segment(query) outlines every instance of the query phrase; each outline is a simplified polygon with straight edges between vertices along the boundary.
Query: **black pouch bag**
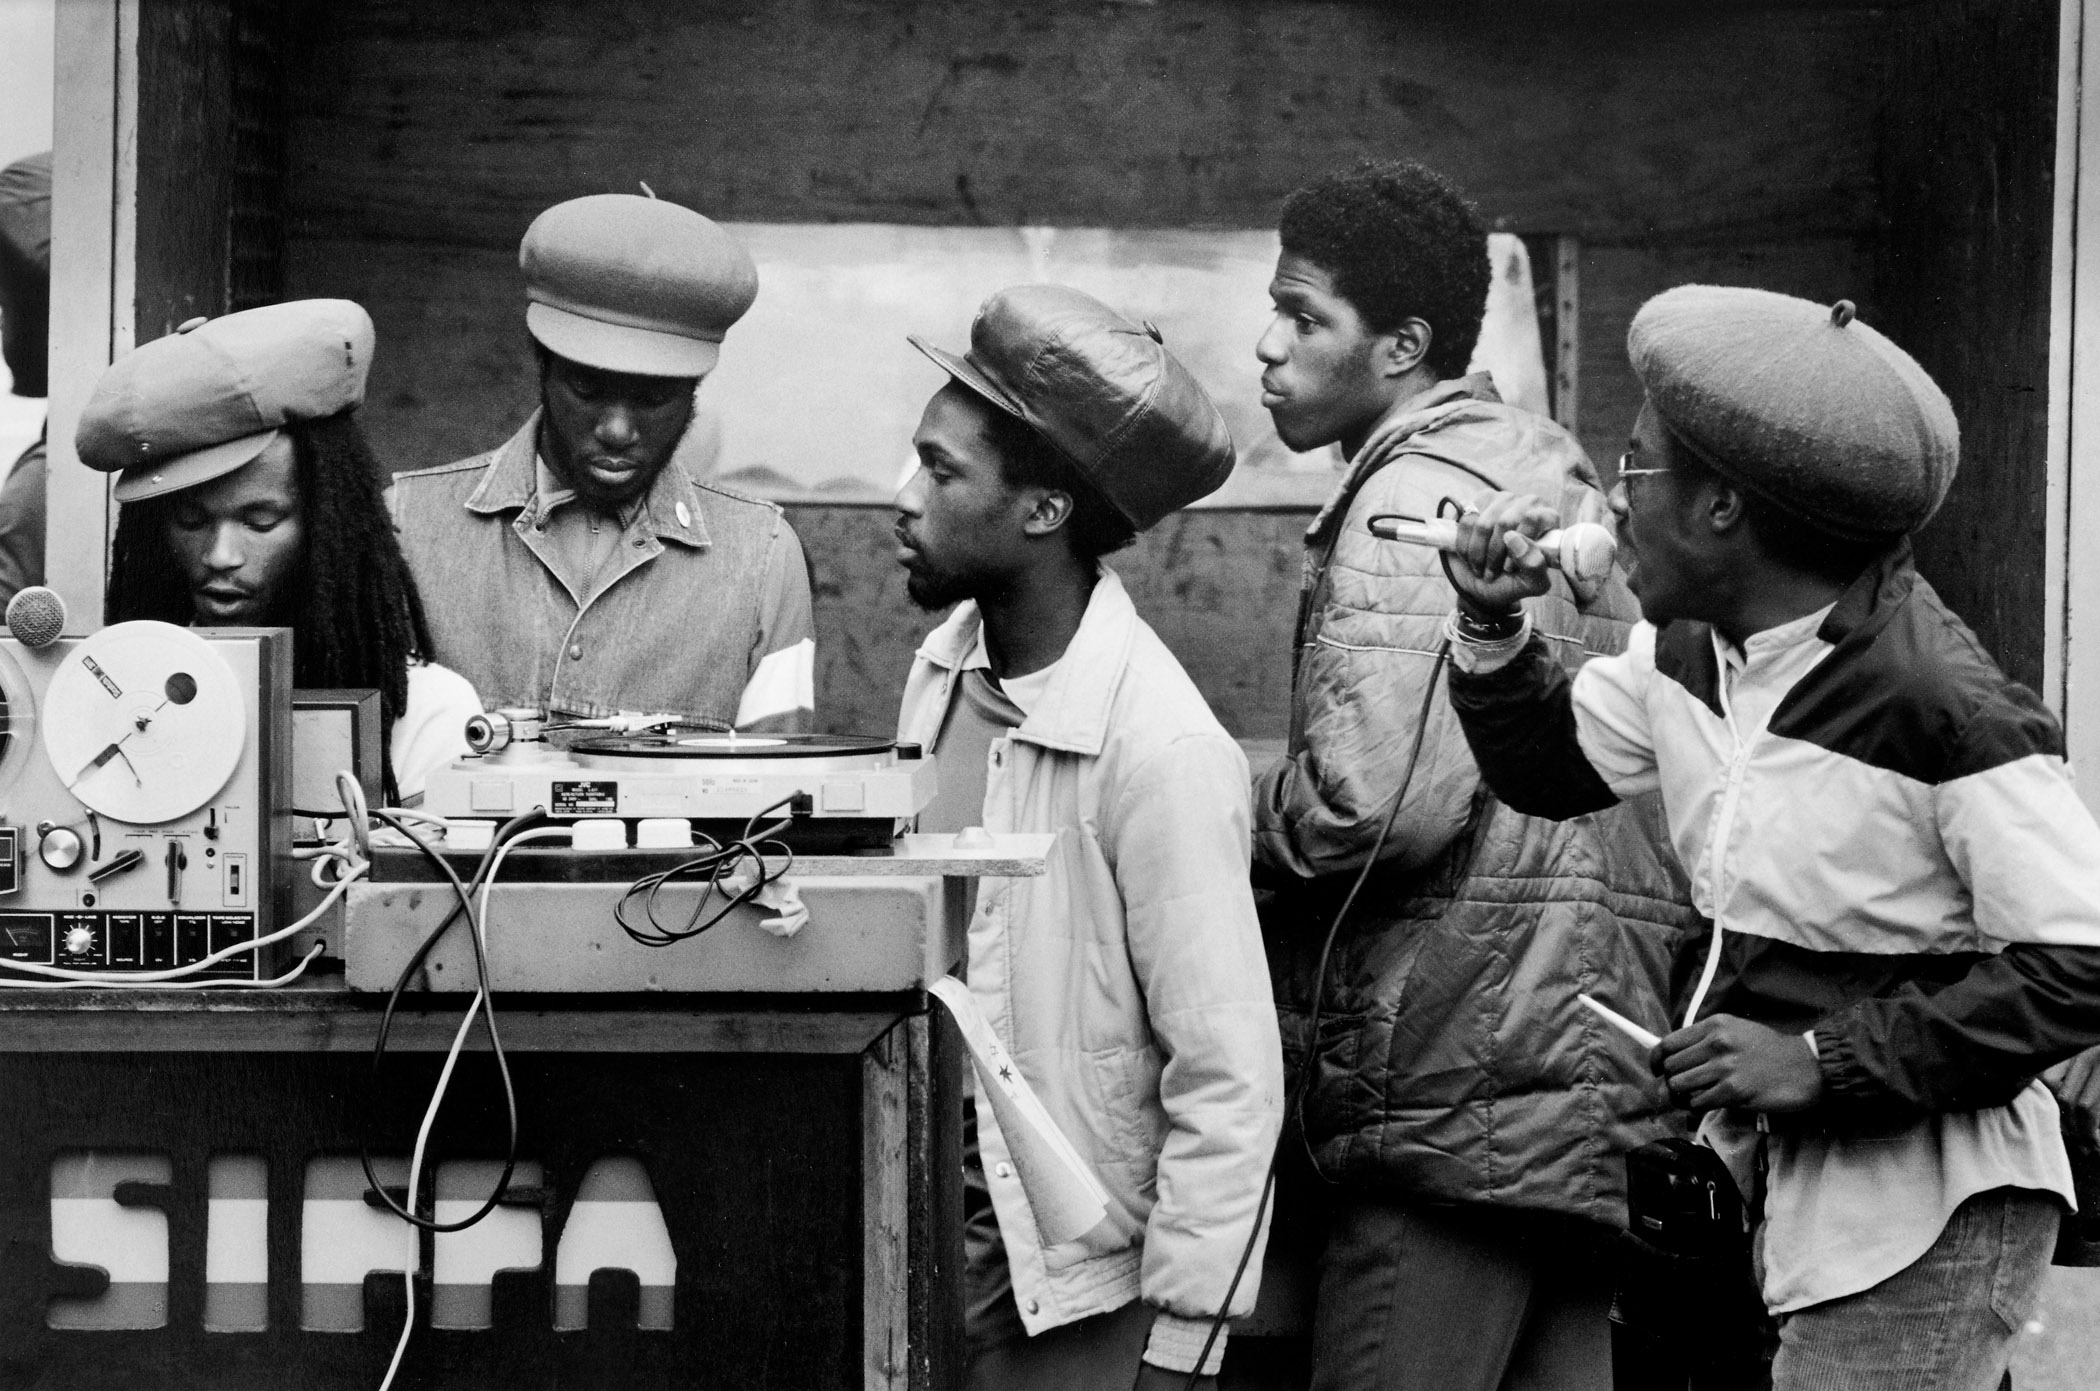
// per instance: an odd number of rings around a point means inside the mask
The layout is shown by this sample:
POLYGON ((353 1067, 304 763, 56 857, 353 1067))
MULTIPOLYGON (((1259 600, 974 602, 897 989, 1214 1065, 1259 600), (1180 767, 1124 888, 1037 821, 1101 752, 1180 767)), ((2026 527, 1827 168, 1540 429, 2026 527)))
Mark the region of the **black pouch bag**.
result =
POLYGON ((1713 1149, 1674 1137, 1641 1146, 1626 1156, 1629 1229, 1620 1239, 1618 1280, 1610 1313, 1615 1391, 1759 1391, 1770 1386, 1769 1324, 1755 1278, 1745 1204, 1725 1164, 1713 1149))

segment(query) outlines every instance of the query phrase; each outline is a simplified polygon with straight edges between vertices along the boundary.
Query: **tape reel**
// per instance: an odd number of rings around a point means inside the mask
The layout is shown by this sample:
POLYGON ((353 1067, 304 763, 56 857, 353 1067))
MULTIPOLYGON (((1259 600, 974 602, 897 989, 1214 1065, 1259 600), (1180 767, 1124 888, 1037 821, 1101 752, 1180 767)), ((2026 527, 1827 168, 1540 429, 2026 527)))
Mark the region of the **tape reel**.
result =
POLYGON ((81 803, 106 816, 132 824, 155 824, 184 816, 210 801, 238 767, 245 741, 247 713, 240 685, 227 661, 197 634, 168 624, 144 621, 115 624, 78 643, 53 675, 44 695, 43 748, 56 776, 81 803))

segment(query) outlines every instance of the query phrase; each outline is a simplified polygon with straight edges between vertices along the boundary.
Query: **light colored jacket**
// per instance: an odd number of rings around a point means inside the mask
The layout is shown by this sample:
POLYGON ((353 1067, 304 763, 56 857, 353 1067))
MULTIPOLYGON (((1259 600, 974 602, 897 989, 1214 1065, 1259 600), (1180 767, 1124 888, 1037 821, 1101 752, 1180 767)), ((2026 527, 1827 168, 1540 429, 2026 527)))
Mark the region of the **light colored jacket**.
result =
MULTIPOLYGON (((1079 627, 1034 711, 990 750, 983 824, 989 831, 1055 833, 1045 876, 985 881, 969 932, 968 983, 1005 1047, 1110 1194, 1109 1218, 1081 1239, 1044 1249, 991 1109, 977 1113, 983 1160, 1024 1326, 1033 1334, 1143 1298, 1159 1311, 1147 1356, 1163 1365, 1192 1365, 1247 1243, 1283 1111, 1280 1042, 1248 878, 1249 808, 1247 763, 1169 651, 1137 613, 1118 578, 1104 568, 1079 627)), ((919 648, 902 703, 899 736, 932 749, 981 621, 976 605, 965 602, 919 648)), ((1257 1248, 1230 1306, 1234 1317, 1252 1310, 1262 1261, 1257 1248)))

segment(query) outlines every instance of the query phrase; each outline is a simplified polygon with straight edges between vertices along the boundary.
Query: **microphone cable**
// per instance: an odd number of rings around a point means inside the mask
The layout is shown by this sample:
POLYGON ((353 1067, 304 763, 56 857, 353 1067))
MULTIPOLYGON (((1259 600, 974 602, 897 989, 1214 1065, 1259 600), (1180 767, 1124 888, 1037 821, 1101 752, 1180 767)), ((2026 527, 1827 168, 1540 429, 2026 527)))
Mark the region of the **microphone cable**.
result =
MULTIPOLYGON (((1449 656, 1449 637, 1440 641, 1416 719, 1416 727, 1402 775, 1389 809, 1370 850, 1325 932, 1316 966, 1305 1049, 1286 1095, 1286 1124, 1295 1121, 1304 1140, 1303 1105, 1315 1073, 1326 980, 1333 945, 1379 857, 1401 810, 1417 768, 1436 692, 1449 656)), ((1258 1243, 1276 1181, 1284 1141, 1281 1129, 1270 1159, 1247 1242, 1201 1350, 1186 1380, 1185 1391, 1197 1391, 1204 1368, 1228 1318, 1228 1311, 1258 1243)))

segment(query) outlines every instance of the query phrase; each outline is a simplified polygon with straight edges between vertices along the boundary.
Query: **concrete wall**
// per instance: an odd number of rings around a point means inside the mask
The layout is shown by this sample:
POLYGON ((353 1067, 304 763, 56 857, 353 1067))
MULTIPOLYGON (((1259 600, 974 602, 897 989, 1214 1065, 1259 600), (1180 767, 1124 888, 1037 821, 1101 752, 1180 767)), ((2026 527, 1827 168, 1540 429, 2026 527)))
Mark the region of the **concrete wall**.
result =
MULTIPOLYGON (((529 409, 532 384, 514 265, 515 243, 533 214, 561 198, 650 182, 657 192, 729 220, 1263 227, 1298 181, 1363 153, 1416 156, 1454 176, 1499 227, 1581 237, 1581 436, 1602 464, 1617 456, 1639 395, 1623 363, 1623 327, 1643 297, 1686 279, 1758 284, 1824 299, 1851 295, 1873 316, 1872 243, 1879 230, 1876 133, 1889 10, 1845 5, 1514 5, 1492 11, 1252 0, 858 3, 851 0, 673 5, 642 0, 466 6, 383 1, 355 6, 310 5, 293 25, 286 293, 349 295, 372 309, 381 339, 366 421, 395 467, 430 465, 494 443, 529 409)), ((1118 561, 1141 602, 1237 733, 1282 733, 1300 516, 1212 512, 1177 521, 1118 561)), ((911 641, 928 620, 902 606, 881 510, 800 508, 795 517, 816 560, 824 723, 837 729, 886 727, 911 641)))

